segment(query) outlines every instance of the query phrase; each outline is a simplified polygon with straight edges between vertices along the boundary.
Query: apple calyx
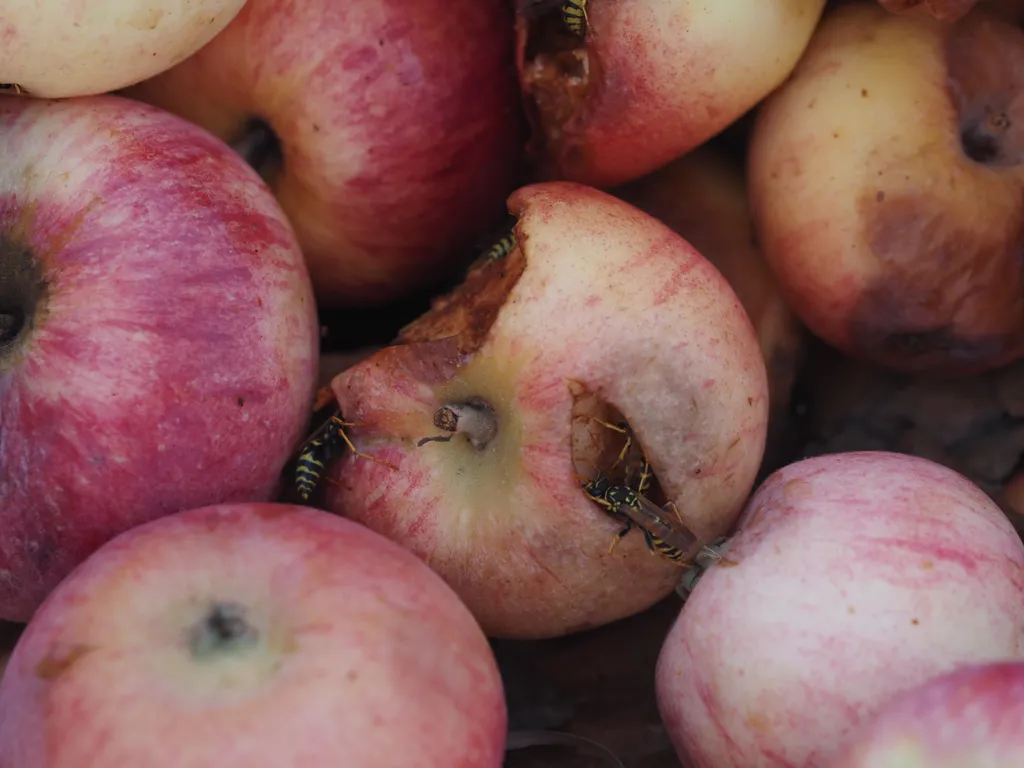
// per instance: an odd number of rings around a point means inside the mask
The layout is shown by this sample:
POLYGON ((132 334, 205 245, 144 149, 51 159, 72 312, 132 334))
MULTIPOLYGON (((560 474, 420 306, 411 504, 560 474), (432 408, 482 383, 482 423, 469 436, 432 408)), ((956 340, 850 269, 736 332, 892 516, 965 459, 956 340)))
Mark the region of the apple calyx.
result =
POLYGON ((517 44, 524 108, 531 130, 526 152, 536 158, 550 156, 570 159, 582 151, 577 139, 584 119, 584 109, 591 84, 597 74, 597 62, 588 50, 586 42, 590 27, 589 14, 583 26, 584 36, 572 32, 565 24, 560 4, 539 13, 535 5, 520 9, 516 22, 517 44))
POLYGON ((282 169, 284 158, 282 146, 278 135, 267 121, 253 116, 244 123, 239 136, 229 143, 233 150, 254 169, 267 184, 272 186, 282 169))
POLYGON ((255 627, 247 620, 245 607, 235 602, 213 602, 201 618, 188 629, 188 646, 193 658, 202 659, 227 655, 255 646, 260 636, 255 627))
POLYGON ((472 395, 463 402, 447 403, 434 413, 433 424, 449 434, 422 438, 417 444, 420 447, 428 442, 448 442, 457 434, 463 434, 472 447, 478 451, 484 450, 498 434, 498 421, 497 414, 493 406, 483 398, 472 395))
POLYGON ((43 276, 42 265, 28 249, 6 236, 0 234, 0 370, 4 369, 17 351, 23 346, 43 306, 48 286, 43 276))

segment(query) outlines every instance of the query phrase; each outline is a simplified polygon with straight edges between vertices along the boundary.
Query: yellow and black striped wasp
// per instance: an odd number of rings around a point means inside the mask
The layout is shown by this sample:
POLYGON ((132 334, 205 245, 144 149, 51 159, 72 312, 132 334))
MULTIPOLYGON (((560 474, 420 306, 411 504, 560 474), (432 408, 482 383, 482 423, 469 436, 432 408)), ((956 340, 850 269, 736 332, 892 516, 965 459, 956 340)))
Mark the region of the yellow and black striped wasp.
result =
POLYGON ((393 469, 397 469, 393 464, 357 451, 344 429, 356 425, 343 419, 340 409, 337 409, 320 427, 311 434, 300 449, 295 469, 294 486, 296 492, 302 501, 308 501, 327 469, 328 465, 340 456, 340 449, 346 447, 356 456, 380 463, 393 469))
POLYGON ((580 37, 585 37, 589 23, 587 15, 587 8, 588 0, 566 0, 561 7, 562 20, 567 29, 572 33, 580 37))

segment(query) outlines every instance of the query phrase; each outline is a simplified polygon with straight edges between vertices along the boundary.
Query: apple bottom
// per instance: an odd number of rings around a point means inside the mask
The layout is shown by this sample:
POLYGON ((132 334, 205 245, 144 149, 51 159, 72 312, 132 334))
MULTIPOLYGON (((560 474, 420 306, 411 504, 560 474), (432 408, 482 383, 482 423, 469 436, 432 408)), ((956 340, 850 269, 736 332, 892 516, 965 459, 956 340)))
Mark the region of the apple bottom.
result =
POLYGON ((0 686, 0 767, 21 768, 344 765, 360 768, 403 766, 501 766, 507 718, 499 674, 485 637, 457 597, 415 557, 363 527, 317 510, 280 504, 212 506, 168 517, 128 531, 98 551, 52 593, 23 634, 0 686))

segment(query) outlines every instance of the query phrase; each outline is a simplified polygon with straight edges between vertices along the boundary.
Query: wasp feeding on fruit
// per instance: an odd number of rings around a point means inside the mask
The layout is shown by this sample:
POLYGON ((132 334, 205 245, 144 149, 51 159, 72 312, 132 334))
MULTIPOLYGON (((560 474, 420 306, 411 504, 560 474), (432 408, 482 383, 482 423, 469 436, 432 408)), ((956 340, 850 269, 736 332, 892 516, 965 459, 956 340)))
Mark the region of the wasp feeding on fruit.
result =
POLYGON ((572 33, 580 37, 585 37, 589 21, 587 15, 587 8, 588 0, 566 0, 561 7, 562 20, 568 30, 572 33))

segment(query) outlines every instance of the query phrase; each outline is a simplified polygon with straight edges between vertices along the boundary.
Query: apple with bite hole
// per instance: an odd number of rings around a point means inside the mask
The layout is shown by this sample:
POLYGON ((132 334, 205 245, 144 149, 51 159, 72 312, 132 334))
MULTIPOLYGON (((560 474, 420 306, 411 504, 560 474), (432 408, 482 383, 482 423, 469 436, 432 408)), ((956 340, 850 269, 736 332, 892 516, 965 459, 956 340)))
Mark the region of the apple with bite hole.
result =
POLYGON ((517 64, 526 113, 533 130, 527 149, 540 178, 569 180, 605 188, 631 181, 686 153, 728 127, 788 77, 805 48, 824 8, 825 0, 718 0, 712 4, 683 0, 596 0, 581 4, 584 14, 567 14, 560 3, 520 0, 517 6, 517 64))
POLYGON ((74 571, 45 601, 18 642, 0 686, 0 768, 82 768, 303 766, 497 768, 503 763, 507 718, 500 675, 488 642, 470 613, 445 583, 409 552, 362 526, 316 509, 282 504, 225 504, 190 510, 139 526, 108 542, 74 571))
POLYGON ((1024 30, 985 14, 983 4, 955 24, 892 15, 874 2, 858 2, 837 8, 825 17, 792 77, 760 109, 751 139, 749 163, 750 193, 759 240, 791 305, 815 334, 849 355, 903 371, 951 374, 976 372, 1001 366, 1024 355, 1024 263, 1019 256, 1023 223, 1024 166, 1020 166, 1024 135, 1024 30))
POLYGON ((790 400, 797 374, 804 357, 805 332, 795 314, 786 303, 771 270, 757 245, 752 223, 742 165, 721 151, 705 145, 648 175, 610 191, 665 223, 682 236, 718 269, 729 282, 754 325, 768 372, 770 411, 765 462, 772 470, 782 463, 790 426, 790 400))
POLYGON ((703 571, 661 649, 656 671, 659 711, 680 757, 707 768, 767 768, 780 765, 829 767, 856 729, 901 692, 963 665, 1024 657, 1024 545, 1002 512, 981 489, 950 469, 924 459, 888 452, 856 452, 805 459, 775 472, 754 493, 725 549, 725 559, 703 571))
POLYGON ((129 3, 118 0, 47 0, 43 2, 4 2, 0 17, 0 90, 50 98, 94 95, 124 87, 157 74, 183 61, 216 36, 244 6, 244 0, 135 0, 129 3))
POLYGON ((505 0, 306 0, 249 0, 239 15, 211 43, 177 67, 125 91, 127 95, 173 111, 209 129, 234 146, 262 171, 295 227, 310 270, 319 303, 326 307, 365 305, 392 300, 416 290, 457 265, 480 234, 503 220, 503 202, 518 182, 523 126, 513 55, 512 13, 505 0))
POLYGON ((230 148, 205 131, 157 108, 112 95, 63 100, 0 98, 0 416, 0 619, 26 621, 49 590, 89 553, 120 531, 158 516, 213 502, 271 500, 279 489, 281 472, 307 425, 317 374, 318 331, 312 288, 293 230, 266 185, 230 148))
POLYGON ((768 405, 766 371, 754 331, 729 282, 697 251, 663 223, 609 194, 575 183, 551 182, 523 187, 509 198, 515 245, 506 256, 479 263, 455 291, 436 300, 431 310, 402 330, 395 343, 339 374, 332 384, 357 449, 378 462, 348 453, 329 469, 325 504, 410 548, 448 581, 491 636, 530 638, 556 636, 599 625, 642 611, 670 593, 682 574, 678 564, 655 553, 640 529, 630 529, 580 486, 602 475, 614 487, 643 488, 658 520, 671 523, 683 561, 731 528, 752 486, 764 449, 768 405), (644 480, 643 456, 651 469, 644 480))
POLYGON ((877 766, 898 766, 904 768, 999 768, 1024 765, 1024 661, 1006 661, 969 665, 936 677, 890 700, 850 738, 850 747, 827 768, 873 768, 877 766))

